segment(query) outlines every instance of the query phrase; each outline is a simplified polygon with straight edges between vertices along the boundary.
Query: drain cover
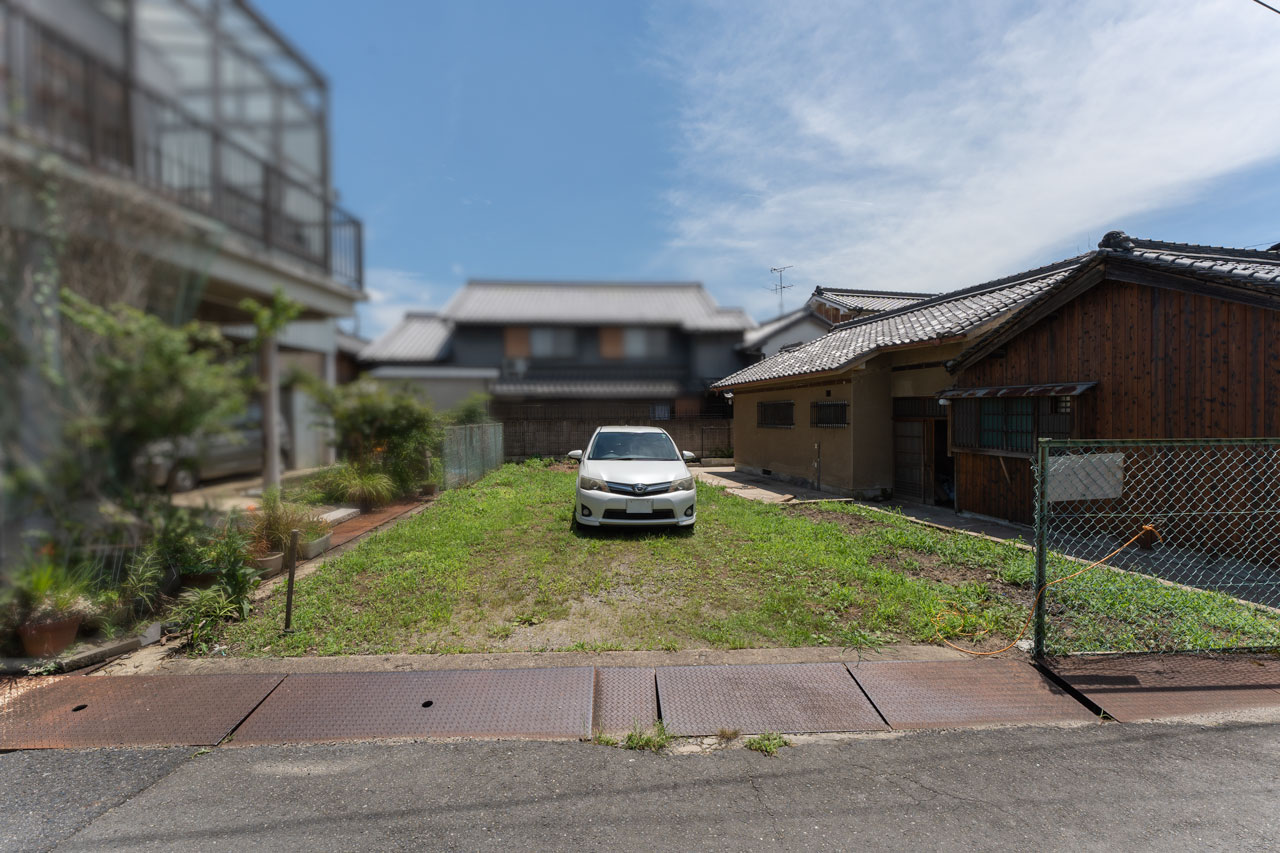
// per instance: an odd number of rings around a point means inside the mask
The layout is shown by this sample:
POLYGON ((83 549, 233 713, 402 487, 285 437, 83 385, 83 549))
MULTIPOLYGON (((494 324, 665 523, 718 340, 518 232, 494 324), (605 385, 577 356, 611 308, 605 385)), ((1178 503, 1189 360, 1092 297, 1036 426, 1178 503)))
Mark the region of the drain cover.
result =
POLYGON ((1066 692, 1042 675, 1031 664, 1001 660, 849 663, 849 670, 893 729, 937 728, 1012 723, 1091 721, 1098 719, 1066 692))
POLYGON ((292 674, 241 726, 232 742, 236 745, 425 737, 516 737, 554 739, 588 737, 591 729, 594 670, 590 667, 507 670, 292 674))
POLYGON ((885 730, 885 724, 841 663, 813 663, 809 664, 659 667, 657 671, 658 694, 665 725, 674 735, 714 735, 722 729, 735 729, 745 733, 776 732, 815 732, 885 730))
POLYGON ((1052 671, 1117 720, 1124 722, 1265 707, 1280 707, 1280 659, 1254 655, 1125 655, 1057 658, 1048 663, 1052 671))
POLYGON ((619 734, 628 732, 637 727, 643 730, 651 727, 658 718, 657 696, 654 668, 601 667, 596 669, 593 723, 593 730, 607 734, 619 734))
POLYGON ((0 748, 10 749, 193 745, 216 745, 281 682, 281 675, 165 675, 161 676, 102 676, 70 677, 23 693, 0 708, 0 748))

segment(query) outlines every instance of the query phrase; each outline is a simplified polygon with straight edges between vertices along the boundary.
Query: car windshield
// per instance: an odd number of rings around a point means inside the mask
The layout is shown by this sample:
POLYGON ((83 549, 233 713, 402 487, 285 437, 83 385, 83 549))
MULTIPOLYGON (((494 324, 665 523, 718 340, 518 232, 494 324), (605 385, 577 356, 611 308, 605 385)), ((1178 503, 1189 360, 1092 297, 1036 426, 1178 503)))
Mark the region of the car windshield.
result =
POLYGON ((676 461, 680 458, 672 441, 667 435, 660 433, 603 432, 597 435, 590 452, 589 459, 596 460, 633 460, 676 461))

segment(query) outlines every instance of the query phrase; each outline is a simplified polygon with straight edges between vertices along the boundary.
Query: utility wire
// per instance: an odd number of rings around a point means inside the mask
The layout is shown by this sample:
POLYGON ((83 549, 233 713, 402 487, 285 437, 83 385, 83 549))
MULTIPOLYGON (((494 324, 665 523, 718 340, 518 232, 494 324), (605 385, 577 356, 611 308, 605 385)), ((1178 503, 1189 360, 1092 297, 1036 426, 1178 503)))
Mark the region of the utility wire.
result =
POLYGON ((1253 0, 1251 1, 1275 13, 1280 14, 1280 10, 1270 5, 1262 0, 1253 0))

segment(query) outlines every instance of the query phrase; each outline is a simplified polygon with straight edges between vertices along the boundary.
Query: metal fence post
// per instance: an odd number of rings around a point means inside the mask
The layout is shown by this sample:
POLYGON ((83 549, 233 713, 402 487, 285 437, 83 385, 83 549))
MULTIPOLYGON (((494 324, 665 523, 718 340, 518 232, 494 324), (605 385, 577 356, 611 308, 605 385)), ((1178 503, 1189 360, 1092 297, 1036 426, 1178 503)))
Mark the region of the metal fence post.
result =
POLYGON ((292 633, 293 630, 291 624, 295 576, 300 533, 300 529, 292 529, 290 537, 290 543, 285 557, 288 575, 287 586, 286 609, 284 629, 284 633, 292 633))
POLYGON ((1046 611, 1046 588, 1047 578, 1046 561, 1047 491, 1049 439, 1041 438, 1038 445, 1035 484, 1036 505, 1035 510, 1035 552, 1036 556, 1034 590, 1034 632, 1033 657, 1038 660, 1045 657, 1046 611))

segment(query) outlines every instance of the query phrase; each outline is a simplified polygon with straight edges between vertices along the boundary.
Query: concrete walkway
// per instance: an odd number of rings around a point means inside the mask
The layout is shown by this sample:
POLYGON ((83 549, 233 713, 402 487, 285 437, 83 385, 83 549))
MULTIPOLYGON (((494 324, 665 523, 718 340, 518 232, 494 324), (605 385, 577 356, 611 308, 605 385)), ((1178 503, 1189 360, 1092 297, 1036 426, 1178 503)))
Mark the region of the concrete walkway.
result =
MULTIPOLYGON (((172 505, 199 509, 205 508, 226 512, 233 509, 244 510, 261 502, 263 480, 261 476, 224 478, 210 482, 188 492, 177 493, 171 496, 172 505)), ((288 485, 321 470, 319 467, 286 471, 281 476, 282 485, 288 485)))
POLYGON ((690 469, 696 478, 711 485, 719 486, 738 496, 765 503, 788 504, 800 501, 829 500, 849 501, 871 510, 896 513, 916 521, 947 530, 975 534, 991 539, 1031 541, 1032 533, 1031 528, 994 520, 957 513, 947 508, 900 501, 857 501, 787 483, 778 479, 736 471, 731 465, 690 469))

